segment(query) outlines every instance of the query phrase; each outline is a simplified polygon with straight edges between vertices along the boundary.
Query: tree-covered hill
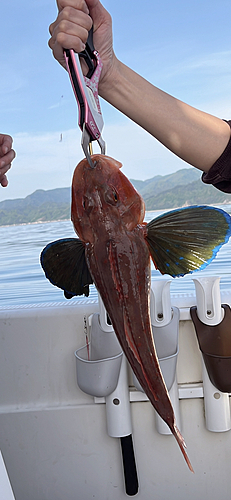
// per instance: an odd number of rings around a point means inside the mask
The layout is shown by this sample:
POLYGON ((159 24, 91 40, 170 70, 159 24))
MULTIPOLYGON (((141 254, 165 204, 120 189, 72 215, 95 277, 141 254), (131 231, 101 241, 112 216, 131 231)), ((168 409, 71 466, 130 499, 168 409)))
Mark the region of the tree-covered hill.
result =
MULTIPOLYGON (((163 176, 159 175, 144 181, 131 179, 132 183, 142 196, 145 202, 147 210, 165 209, 198 204, 216 204, 231 203, 231 195, 226 194, 219 191, 212 186, 204 185, 200 179, 201 173, 192 167, 186 169, 182 169, 172 174, 163 176)), ((36 190, 35 192, 23 199, 7 200, 0 202, 0 226, 7 225, 70 219, 71 193, 70 188, 59 188, 52 190, 36 190)))

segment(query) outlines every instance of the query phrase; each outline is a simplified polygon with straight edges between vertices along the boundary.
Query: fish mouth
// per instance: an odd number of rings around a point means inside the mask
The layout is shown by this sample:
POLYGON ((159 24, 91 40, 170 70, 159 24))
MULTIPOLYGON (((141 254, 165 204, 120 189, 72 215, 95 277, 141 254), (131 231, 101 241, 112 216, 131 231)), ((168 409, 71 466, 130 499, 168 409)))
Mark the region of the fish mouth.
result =
POLYGON ((90 169, 89 168, 92 170, 96 168, 98 161, 94 160, 96 161, 92 161, 92 159, 90 155, 89 154, 86 158, 87 163, 86 168, 90 169))

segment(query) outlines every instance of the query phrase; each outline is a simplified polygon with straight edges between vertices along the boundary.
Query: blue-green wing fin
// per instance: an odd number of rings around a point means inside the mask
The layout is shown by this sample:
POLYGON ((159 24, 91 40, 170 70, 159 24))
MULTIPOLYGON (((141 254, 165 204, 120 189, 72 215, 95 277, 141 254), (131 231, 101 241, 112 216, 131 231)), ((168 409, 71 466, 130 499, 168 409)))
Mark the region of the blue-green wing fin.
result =
POLYGON ((227 242, 231 234, 231 217, 224 211, 218 208, 206 206, 193 206, 168 212, 158 217, 147 224, 147 236, 146 238, 152 259, 156 267, 163 274, 168 274, 174 277, 178 276, 182 276, 188 273, 205 268, 215 257, 218 251, 223 244, 227 242))
POLYGON ((85 258, 85 248, 83 242, 76 238, 68 238, 55 241, 46 246, 41 253, 40 260, 42 267, 48 280, 54 285, 62 289, 66 298, 70 298, 76 295, 89 295, 89 284, 93 283, 85 258))

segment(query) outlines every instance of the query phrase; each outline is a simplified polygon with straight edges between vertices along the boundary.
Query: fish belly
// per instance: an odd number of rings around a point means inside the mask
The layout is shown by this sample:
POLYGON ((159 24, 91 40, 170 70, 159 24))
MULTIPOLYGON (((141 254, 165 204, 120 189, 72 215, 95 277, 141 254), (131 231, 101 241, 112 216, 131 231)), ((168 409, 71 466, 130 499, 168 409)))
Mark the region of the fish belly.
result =
POLYGON ((137 378, 156 410, 171 428, 174 424, 174 415, 172 407, 159 365, 152 334, 149 309, 151 275, 149 252, 141 230, 137 229, 129 233, 125 233, 115 240, 111 239, 103 243, 101 241, 93 245, 86 244, 86 256, 93 280, 101 296, 112 323, 114 329, 123 350, 137 378))

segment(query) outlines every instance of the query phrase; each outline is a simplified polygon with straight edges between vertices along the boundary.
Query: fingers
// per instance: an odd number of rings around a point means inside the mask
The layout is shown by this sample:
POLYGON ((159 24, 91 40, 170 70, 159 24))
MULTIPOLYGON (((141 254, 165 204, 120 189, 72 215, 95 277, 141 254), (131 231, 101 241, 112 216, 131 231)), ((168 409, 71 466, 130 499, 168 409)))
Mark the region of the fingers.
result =
MULTIPOLYGON (((52 49, 54 57, 65 67, 65 60, 63 54, 63 48, 76 50, 74 51, 79 52, 85 49, 85 45, 88 37, 88 33, 92 25, 92 21, 88 14, 69 5, 63 7, 58 16, 55 22, 51 24, 49 29, 50 31, 51 37, 48 43, 49 47, 52 49)), ((69 3, 73 0, 62 0, 62 5, 68 1, 69 3)))
POLYGON ((8 185, 8 180, 6 175, 5 174, 1 176, 1 173, 0 175, 0 183, 2 187, 7 187, 8 185))
POLYGON ((49 44, 52 49, 58 44, 63 48, 70 49, 74 49, 77 53, 83 50, 88 37, 88 33, 91 28, 92 24, 91 18, 87 15, 81 12, 76 12, 76 10, 68 7, 62 10, 57 19, 50 27, 50 31, 52 35, 49 44))
POLYGON ((12 148, 9 152, 4 155, 1 156, 0 161, 0 169, 4 168, 11 164, 11 163, 15 157, 15 152, 12 148))
MULTIPOLYGON (((66 64, 64 56, 63 49, 72 49, 77 53, 81 52, 85 49, 85 45, 88 37, 88 33, 94 23, 94 44, 95 48, 100 54, 103 64, 103 69, 101 75, 101 83, 105 75, 109 74, 109 70, 113 63, 114 57, 112 38, 112 23, 111 16, 103 6, 99 0, 57 0, 57 4, 59 11, 57 18, 50 26, 50 31, 51 37, 48 44, 51 49, 56 60, 66 69, 66 64)), ((81 68, 85 71, 84 64, 81 68)))
POLYGON ((6 176, 6 172, 11 168, 11 164, 13 160, 15 157, 15 152, 12 148, 12 143, 13 141, 11 136, 4 134, 0 134, 0 183, 2 187, 6 187, 8 185, 8 181, 6 176))
MULTIPOLYGON (((87 14, 89 14, 89 10, 87 4, 84 0, 57 0, 57 5, 59 12, 62 10, 66 7, 71 6, 76 9, 84 12, 87 14)), ((91 3, 92 0, 89 2, 91 3)), ((92 1, 95 2, 95 0, 92 1)))
POLYGON ((8 183, 8 180, 6 174, 11 167, 11 163, 9 164, 5 165, 7 166, 0 167, 0 183, 2 186, 3 187, 7 187, 8 183))
POLYGON ((7 153, 11 148, 12 146, 13 141, 11 136, 6 134, 0 134, 0 157, 7 153))
POLYGON ((51 35, 55 35, 55 29, 57 32, 57 28, 65 33, 73 32, 73 30, 75 34, 75 27, 81 27, 89 31, 92 25, 92 21, 89 15, 80 10, 76 9, 69 5, 62 10, 58 15, 56 21, 50 25, 49 30, 51 35))

